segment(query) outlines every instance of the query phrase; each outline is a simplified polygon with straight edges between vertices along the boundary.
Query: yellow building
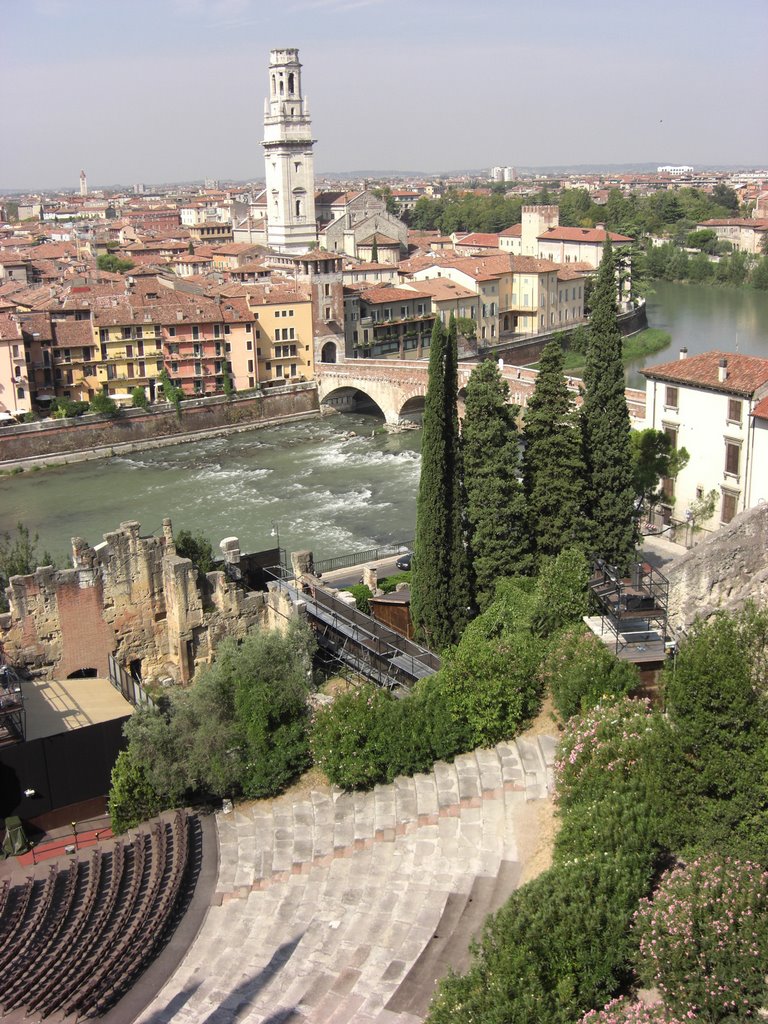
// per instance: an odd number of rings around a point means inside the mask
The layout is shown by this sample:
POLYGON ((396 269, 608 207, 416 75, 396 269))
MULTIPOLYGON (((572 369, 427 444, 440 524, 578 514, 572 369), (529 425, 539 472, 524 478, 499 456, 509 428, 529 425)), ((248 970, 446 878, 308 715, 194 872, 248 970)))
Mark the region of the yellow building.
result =
POLYGON ((142 387, 150 400, 155 398, 158 378, 163 368, 161 310, 127 303, 96 309, 93 314, 94 332, 98 357, 96 368, 97 387, 119 403, 129 403, 134 388, 142 387))

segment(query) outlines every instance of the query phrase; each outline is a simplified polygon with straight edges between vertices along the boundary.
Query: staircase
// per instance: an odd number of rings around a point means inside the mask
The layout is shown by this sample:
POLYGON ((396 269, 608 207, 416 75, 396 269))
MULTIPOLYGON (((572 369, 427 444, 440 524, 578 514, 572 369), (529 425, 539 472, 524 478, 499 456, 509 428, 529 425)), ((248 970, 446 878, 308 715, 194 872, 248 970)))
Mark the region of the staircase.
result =
POLYGON ((532 802, 545 798, 551 789, 555 739, 529 736, 457 757, 453 763, 436 762, 431 772, 398 779, 364 794, 322 788, 297 801, 286 797, 253 803, 217 816, 221 864, 216 893, 204 925, 179 969, 138 1020, 143 1022, 224 1020, 260 1024, 370 1022, 411 1024, 424 1018, 436 981, 450 969, 466 970, 470 938, 479 934, 487 914, 501 906, 516 887, 522 870, 520 834, 534 830, 537 817, 532 802))

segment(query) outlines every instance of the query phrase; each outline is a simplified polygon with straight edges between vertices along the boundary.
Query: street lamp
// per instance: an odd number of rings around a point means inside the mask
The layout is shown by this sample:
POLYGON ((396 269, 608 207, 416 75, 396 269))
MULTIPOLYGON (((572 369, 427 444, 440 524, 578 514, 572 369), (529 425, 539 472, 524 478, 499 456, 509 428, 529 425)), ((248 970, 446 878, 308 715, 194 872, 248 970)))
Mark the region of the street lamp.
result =
POLYGON ((277 538, 277 546, 280 550, 280 545, 279 526, 277 522, 273 520, 272 523, 271 536, 277 538))

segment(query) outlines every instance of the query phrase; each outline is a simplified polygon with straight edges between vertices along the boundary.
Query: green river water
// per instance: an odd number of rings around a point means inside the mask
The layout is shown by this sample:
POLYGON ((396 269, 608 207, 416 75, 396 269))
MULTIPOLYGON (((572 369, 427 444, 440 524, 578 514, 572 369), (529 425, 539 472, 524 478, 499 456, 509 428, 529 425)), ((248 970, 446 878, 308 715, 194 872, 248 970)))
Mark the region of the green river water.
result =
MULTIPOLYGON (((204 532, 215 545, 225 536, 239 536, 244 551, 273 547, 272 529, 276 526, 284 549, 311 548, 317 557, 327 557, 389 541, 407 540, 414 530, 421 430, 370 436, 381 421, 372 416, 338 415, 332 417, 243 433, 0 479, 0 530, 13 530, 16 522, 23 520, 58 559, 68 554, 71 536, 81 536, 93 545, 123 520, 139 520, 143 533, 159 533, 163 516, 171 515, 175 528, 204 532)), ((719 289, 658 283, 648 302, 649 325, 672 333, 671 346, 647 359, 652 364, 677 358, 679 347, 687 346, 690 355, 714 348, 768 356, 768 294, 744 289, 719 289)), ((628 383, 643 387, 637 364, 629 369, 628 383)))

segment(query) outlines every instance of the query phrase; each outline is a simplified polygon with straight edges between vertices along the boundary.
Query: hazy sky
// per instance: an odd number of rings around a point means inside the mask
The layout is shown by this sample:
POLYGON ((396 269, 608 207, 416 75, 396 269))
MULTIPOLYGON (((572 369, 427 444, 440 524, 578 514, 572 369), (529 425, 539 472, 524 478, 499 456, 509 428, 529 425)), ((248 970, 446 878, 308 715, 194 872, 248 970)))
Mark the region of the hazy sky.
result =
POLYGON ((768 166, 766 39, 768 35, 768 0, 550 0, 546 3, 515 0, 21 0, 0 0, 0 188, 76 187, 81 166, 91 185, 200 179, 204 176, 239 179, 263 177, 262 122, 269 48, 299 46, 305 92, 310 101, 318 173, 361 169, 444 170, 509 165, 652 162, 768 166))

